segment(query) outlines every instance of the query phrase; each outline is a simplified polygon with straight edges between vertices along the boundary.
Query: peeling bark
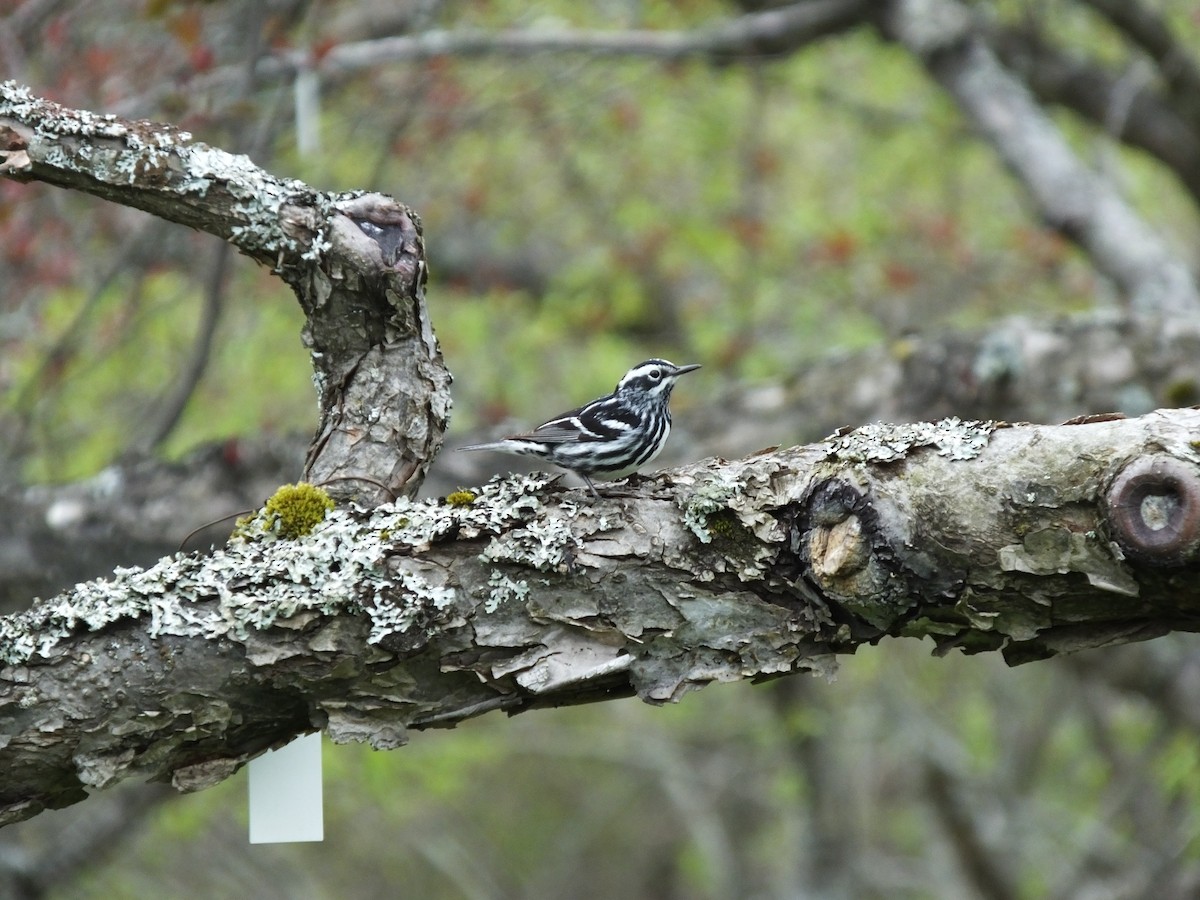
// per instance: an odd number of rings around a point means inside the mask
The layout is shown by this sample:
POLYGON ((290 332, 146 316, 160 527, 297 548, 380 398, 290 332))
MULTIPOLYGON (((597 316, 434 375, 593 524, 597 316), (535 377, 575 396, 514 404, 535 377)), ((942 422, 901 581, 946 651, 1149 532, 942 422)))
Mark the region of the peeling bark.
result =
POLYGON ((0 822, 15 821, 130 776, 170 781, 184 791, 212 785, 260 752, 307 730, 325 729, 334 740, 397 747, 412 729, 446 726, 493 709, 516 711, 634 694, 652 703, 672 701, 707 683, 807 671, 831 674, 835 656, 888 636, 932 637, 939 652, 1001 650, 1011 663, 1200 627, 1196 514, 1200 506, 1200 412, 1181 409, 1130 419, 1105 417, 1057 427, 958 422, 863 428, 811 445, 730 462, 712 461, 609 487, 598 503, 539 476, 492 481, 469 503, 399 501, 373 509, 339 508, 308 536, 291 542, 267 533, 209 557, 181 556, 85 584, 0 623, 0 822))

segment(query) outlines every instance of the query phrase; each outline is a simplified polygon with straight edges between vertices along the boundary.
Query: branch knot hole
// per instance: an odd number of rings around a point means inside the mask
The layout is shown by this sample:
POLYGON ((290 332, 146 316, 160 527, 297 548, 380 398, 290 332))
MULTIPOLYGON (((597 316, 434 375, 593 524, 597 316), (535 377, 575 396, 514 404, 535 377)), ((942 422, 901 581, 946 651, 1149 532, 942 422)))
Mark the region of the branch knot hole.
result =
POLYGON ((811 494, 807 503, 806 551, 812 573, 818 581, 830 585, 854 576, 868 566, 871 558, 871 551, 868 528, 861 518, 867 507, 865 498, 850 486, 836 481, 827 481, 811 494))
POLYGON ((385 267, 414 278, 421 273, 423 261, 422 229, 419 217, 410 209, 383 195, 364 195, 342 205, 341 210, 360 231, 377 245, 385 267))
POLYGON ((1156 566, 1179 566, 1191 561, 1200 547, 1200 474, 1195 466, 1170 456, 1158 454, 1133 460, 1118 473, 1107 493, 1108 520, 1112 533, 1122 550, 1131 558, 1156 566))

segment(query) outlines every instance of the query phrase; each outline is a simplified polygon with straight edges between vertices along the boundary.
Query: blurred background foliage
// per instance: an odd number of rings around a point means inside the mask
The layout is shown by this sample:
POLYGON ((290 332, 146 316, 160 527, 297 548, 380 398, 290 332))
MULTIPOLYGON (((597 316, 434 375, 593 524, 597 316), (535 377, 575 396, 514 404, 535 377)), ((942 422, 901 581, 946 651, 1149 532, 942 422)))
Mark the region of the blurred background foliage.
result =
MULTIPOLYGON (((107 0, 86 5, 32 0, 1 6, 0 72, 68 105, 164 120, 319 188, 383 190, 410 204, 424 219, 431 270, 428 305, 456 386, 451 440, 510 421, 528 423, 608 390, 631 363, 656 354, 706 366, 676 397, 679 420, 732 382, 771 381, 839 351, 945 329, 976 329, 1011 313, 1050 316, 1118 305, 1119 300, 1069 242, 1038 224, 1010 176, 909 54, 864 28, 781 57, 714 64, 573 54, 399 61, 313 83, 256 77, 252 62, 268 53, 305 50, 317 58, 337 43, 430 28, 696 29, 739 10, 718 0, 675 2, 194 2, 107 0)), ((931 659, 917 642, 894 642, 845 661, 835 684, 803 679, 713 687, 664 710, 625 701, 472 723, 391 753, 326 746, 327 837, 323 845, 247 846, 243 780, 155 807, 50 897, 230 897, 1084 897, 1173 896, 1200 868, 1200 778, 1194 717, 1141 690, 1098 678, 1096 664, 1073 661, 1010 670, 989 657, 931 659)), ((316 413, 298 309, 280 282, 195 234, 83 196, 0 181, 0 476, 20 482, 75 480, 132 451, 179 455, 208 440, 311 429, 316 413)), ((1053 114, 1084 157, 1113 174, 1139 211, 1194 261, 1196 210, 1164 169, 1060 112, 1053 114)), ((1029 18, 1102 59, 1119 59, 1124 47, 1085 3, 1001 1, 974 5, 1001 22, 1029 18)), ((1158 641, 1150 663, 1134 647, 1103 651, 1103 668, 1138 667, 1174 678, 1197 667, 1187 642, 1158 641)), ((64 832, 100 798, 0 835, 27 848, 64 832)), ((1197 51, 1195 10, 1181 0, 1154 4, 1197 51)), ((802 422, 780 422, 780 443, 815 439, 802 422)))
MULTIPOLYGON (((261 10, 192 4, 112 3, 131 27, 99 27, 100 9, 48 18, 44 45, 23 60, 20 74, 40 92, 76 105, 169 119, 219 147, 249 151, 256 162, 324 189, 381 189, 409 203, 424 219, 431 263, 430 306, 447 361, 456 378, 454 432, 510 419, 529 420, 609 390, 630 363, 655 354, 703 361, 710 390, 719 380, 770 378, 836 349, 883 341, 913 329, 974 326, 994 315, 1088 308, 1102 291, 1070 245, 1036 224, 993 153, 972 139, 952 105, 907 54, 863 30, 782 59, 727 66, 549 55, 524 60, 450 59, 394 64, 324 87, 312 116, 313 146, 298 147, 294 97, 287 85, 242 86, 241 95, 190 95, 187 76, 170 70, 199 55, 209 71, 244 62, 248 38, 220 41, 246 17, 272 45, 315 46, 333 14, 354 4, 317 4, 292 24, 284 14, 307 4, 263 4, 261 10)), ((75 479, 101 467, 155 421, 197 332, 212 240, 80 197, 46 197, 47 188, 0 184, 8 285, 0 344, 0 397, 7 458, 34 480, 75 479)), ((214 349, 182 420, 161 443, 169 455, 234 432, 312 427, 306 357, 295 338, 303 320, 277 280, 247 265, 230 266, 214 349)), ((732 11, 723 3, 682 4, 436 4, 446 26, 495 28, 545 25, 692 27, 732 11)), ((1172 232, 1192 236, 1194 212, 1150 165, 1131 165, 1125 177, 1152 220, 1171 215, 1172 232)))

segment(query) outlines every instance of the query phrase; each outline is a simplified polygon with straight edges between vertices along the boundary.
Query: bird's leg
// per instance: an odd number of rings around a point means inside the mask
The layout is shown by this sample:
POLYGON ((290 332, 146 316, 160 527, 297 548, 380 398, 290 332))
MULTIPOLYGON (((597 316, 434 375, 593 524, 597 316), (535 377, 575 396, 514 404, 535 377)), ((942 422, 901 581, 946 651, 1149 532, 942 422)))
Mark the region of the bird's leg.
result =
POLYGON ((586 474, 578 473, 584 479, 594 498, 598 500, 601 499, 599 494, 596 489, 594 484, 590 478, 586 474))

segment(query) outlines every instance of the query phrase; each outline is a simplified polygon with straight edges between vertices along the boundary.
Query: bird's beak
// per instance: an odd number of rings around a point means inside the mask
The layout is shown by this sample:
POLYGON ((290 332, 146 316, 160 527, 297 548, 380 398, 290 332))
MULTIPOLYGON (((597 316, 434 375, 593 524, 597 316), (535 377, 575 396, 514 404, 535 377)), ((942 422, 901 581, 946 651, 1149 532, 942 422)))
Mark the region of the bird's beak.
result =
POLYGON ((676 375, 684 374, 701 368, 701 364, 692 364, 678 367, 676 375))

